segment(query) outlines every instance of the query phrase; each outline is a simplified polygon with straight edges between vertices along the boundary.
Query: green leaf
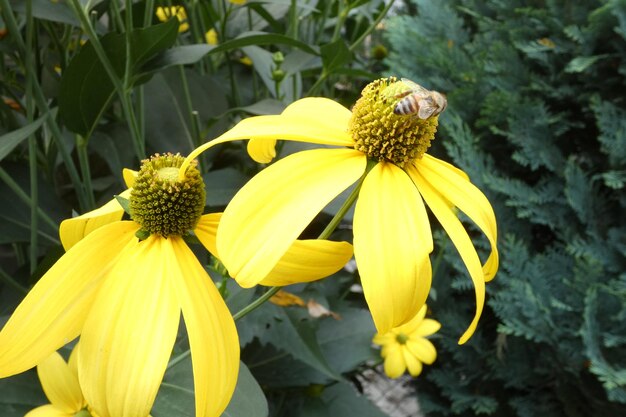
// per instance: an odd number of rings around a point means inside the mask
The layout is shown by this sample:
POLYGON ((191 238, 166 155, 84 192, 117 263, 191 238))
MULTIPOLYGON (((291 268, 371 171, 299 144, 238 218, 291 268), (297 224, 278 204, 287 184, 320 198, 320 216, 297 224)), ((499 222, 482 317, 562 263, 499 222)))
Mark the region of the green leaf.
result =
POLYGON ((347 64, 351 59, 351 54, 344 40, 338 38, 338 40, 322 46, 321 51, 323 66, 327 73, 331 73, 347 64))
POLYGON ((316 335, 317 320, 310 317, 306 309, 299 308, 279 307, 267 302, 263 307, 256 310, 247 316, 245 320, 238 321, 238 327, 246 336, 251 330, 263 344, 271 344, 289 354, 329 378, 340 381, 341 375, 329 365, 318 342, 316 335))
MULTIPOLYGON (((32 13, 34 18, 50 21, 68 24, 80 27, 80 23, 72 11, 65 2, 55 2, 48 0, 32 0, 32 13)), ((26 1, 20 0, 11 0, 11 6, 14 12, 25 14, 26 10, 26 1)))
MULTIPOLYGON (((62 76, 59 98, 59 107, 61 116, 67 127, 72 131, 88 138, 102 114, 106 109, 115 92, 114 86, 107 73, 105 68, 99 60, 91 42, 87 42, 71 62, 62 76)), ((178 34, 178 19, 171 19, 167 22, 143 29, 134 29, 131 38, 131 77, 136 76, 141 65, 158 53, 173 45, 178 34)), ((110 33, 101 38, 100 42, 117 76, 122 79, 126 65, 126 40, 124 34, 110 33)), ((134 78, 135 85, 147 81, 147 77, 134 78)))
POLYGON ((33 370, 21 374, 0 380, 0 415, 3 417, 23 417, 25 413, 39 406, 49 402, 44 395, 35 371, 33 370))
POLYGON ((0 138, 0 161, 5 158, 8 154, 24 140, 39 129, 47 116, 45 115, 27 125, 3 135, 0 138))
POLYGON ((388 417, 364 396, 357 393, 356 389, 350 384, 345 382, 341 382, 332 386, 324 388, 320 397, 307 399, 298 417, 342 416, 377 417, 388 417))
POLYGON ((225 206, 246 182, 249 178, 235 168, 229 167, 223 169, 211 171, 203 176, 203 180, 208 187, 208 191, 206 197, 206 205, 211 206, 225 206))
POLYGON ((196 44, 194 45, 186 45, 174 47, 158 54, 155 58, 150 61, 142 68, 142 72, 149 73, 162 70, 169 67, 177 65, 186 65, 196 63, 212 50, 216 46, 205 44, 196 44))
POLYGON ((283 102, 273 99, 264 99, 260 101, 255 103, 248 106, 238 108, 238 110, 244 111, 251 114, 258 115, 274 115, 282 113, 286 106, 283 102))
MULTIPOLYGON (((193 384, 193 375, 190 356, 187 357, 168 370, 160 389, 151 413, 155 417, 167 417, 171 416, 184 417, 196 417, 193 384)), ((224 417, 266 417, 268 413, 267 401, 260 387, 244 363, 240 361, 240 365, 236 389, 230 403, 222 415, 224 417)))
POLYGON ((319 52, 313 47, 305 43, 281 34, 271 34, 263 32, 251 31, 242 33, 236 38, 225 42, 214 48, 210 53, 212 54, 242 48, 240 47, 255 45, 271 45, 282 44, 292 46, 318 56, 319 52))
POLYGON ((601 54, 603 55, 587 56, 577 57, 570 61, 565 68, 565 72, 574 73, 579 73, 584 71, 598 61, 605 58, 610 55, 605 54, 601 54))

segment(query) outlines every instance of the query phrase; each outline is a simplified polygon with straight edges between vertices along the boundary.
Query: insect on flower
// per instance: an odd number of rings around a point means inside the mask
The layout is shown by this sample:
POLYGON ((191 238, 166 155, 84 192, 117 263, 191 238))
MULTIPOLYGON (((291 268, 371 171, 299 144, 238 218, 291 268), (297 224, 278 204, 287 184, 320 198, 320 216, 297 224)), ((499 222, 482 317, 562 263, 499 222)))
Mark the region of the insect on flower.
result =
POLYGON ((447 106, 447 101, 444 95, 436 91, 429 90, 410 80, 403 78, 402 82, 412 88, 396 95, 395 98, 401 99, 394 108, 393 112, 397 115, 417 115, 418 118, 424 120, 437 115, 444 111, 447 106))

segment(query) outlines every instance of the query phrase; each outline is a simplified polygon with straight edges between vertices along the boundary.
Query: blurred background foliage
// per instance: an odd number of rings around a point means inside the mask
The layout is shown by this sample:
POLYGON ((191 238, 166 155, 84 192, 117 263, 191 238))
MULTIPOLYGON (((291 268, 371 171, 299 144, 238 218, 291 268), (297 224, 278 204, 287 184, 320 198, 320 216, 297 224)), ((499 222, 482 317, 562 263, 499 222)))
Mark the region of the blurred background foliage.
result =
POLYGON ((466 346, 459 348, 452 337, 461 330, 474 304, 466 295, 466 273, 452 246, 447 244, 443 261, 433 281, 436 297, 430 306, 443 325, 438 361, 416 380, 421 406, 427 415, 442 416, 485 414, 495 416, 623 416, 626 412, 626 95, 626 2, 617 0, 576 2, 564 0, 545 1, 415 0, 406 5, 406 12, 386 21, 389 71, 448 94, 449 108, 442 120, 435 152, 448 155, 490 197, 498 219, 502 260, 497 279, 488 286, 488 306, 477 332, 466 346))
MULTIPOLYGON (((365 84, 386 74, 404 77, 447 94, 449 104, 431 153, 460 166, 488 196, 496 212, 500 234, 501 270, 488 288, 488 303, 477 332, 466 346, 456 342, 473 315, 474 301, 467 272, 445 234, 437 232, 433 259, 436 270, 429 305, 433 317, 444 325, 434 340, 440 358, 414 382, 425 415, 562 416, 621 416, 626 414, 626 155, 626 1, 618 0, 576 2, 564 0, 413 0, 409 1, 319 0, 225 1, 0 0, 0 270, 0 325, 5 321, 26 292, 62 253, 57 230, 62 219, 91 210, 123 190, 122 168, 138 169, 140 160, 156 152, 187 152, 249 115, 278 113, 288 104, 304 96, 326 96, 351 107, 365 84)), ((358 273, 347 269, 321 282, 288 288, 308 305, 283 307, 268 303, 238 322, 243 364, 237 391, 224 416, 384 416, 361 392, 361 375, 381 361, 370 343, 375 331, 358 288, 358 273)), ((220 211, 244 182, 262 168, 246 155, 244 142, 221 146, 203 154, 201 162, 207 189, 207 211, 220 211)), ((153 412, 154 416, 193 416, 191 372, 183 329, 153 412)), ((34 371, 0 381, 0 416, 19 416, 45 401, 34 371)), ((240 310, 263 290, 244 290, 221 275, 219 265, 198 247, 197 252, 221 287, 233 314, 240 310)), ((338 206, 331 203, 307 231, 312 236, 321 231, 338 206)), ((281 156, 305 148, 307 144, 278 144, 281 156)), ((335 233, 336 239, 351 239, 348 222, 335 233)), ((477 231, 473 237, 487 248, 477 231)))

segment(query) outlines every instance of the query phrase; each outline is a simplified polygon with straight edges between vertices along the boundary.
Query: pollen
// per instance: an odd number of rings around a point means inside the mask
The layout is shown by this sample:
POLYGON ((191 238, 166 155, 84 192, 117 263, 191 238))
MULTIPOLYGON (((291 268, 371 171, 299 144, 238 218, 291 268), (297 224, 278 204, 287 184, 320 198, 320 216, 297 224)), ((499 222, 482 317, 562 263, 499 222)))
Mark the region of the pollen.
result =
POLYGON ((400 167, 423 156, 435 135, 438 124, 438 116, 431 117, 425 120, 418 118, 415 114, 403 115, 394 114, 394 108, 411 87, 402 81, 398 81, 395 77, 390 77, 376 80, 366 86, 353 108, 350 124, 350 132, 355 142, 355 149, 364 153, 371 159, 391 162, 400 167))
POLYGON ((178 154, 169 154, 161 155, 157 154, 149 159, 143 161, 130 196, 130 211, 132 219, 140 225, 143 231, 164 237, 185 235, 196 226, 202 214, 205 203, 205 187, 196 162, 192 162, 186 172, 183 180, 178 181, 179 169, 185 159, 178 154))
POLYGON ((399 344, 403 345, 404 344, 409 340, 409 336, 403 333, 400 333, 396 335, 396 340, 399 344))

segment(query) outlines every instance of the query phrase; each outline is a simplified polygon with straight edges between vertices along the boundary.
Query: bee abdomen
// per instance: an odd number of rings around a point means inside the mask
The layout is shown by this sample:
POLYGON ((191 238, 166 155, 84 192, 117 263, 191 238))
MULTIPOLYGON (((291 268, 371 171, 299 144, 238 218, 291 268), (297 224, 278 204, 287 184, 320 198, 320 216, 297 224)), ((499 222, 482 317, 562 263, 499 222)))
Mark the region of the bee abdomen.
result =
POLYGON ((394 108, 393 113, 399 115, 408 115, 417 113, 419 110, 419 106, 418 101, 414 94, 411 94, 398 102, 394 108))

